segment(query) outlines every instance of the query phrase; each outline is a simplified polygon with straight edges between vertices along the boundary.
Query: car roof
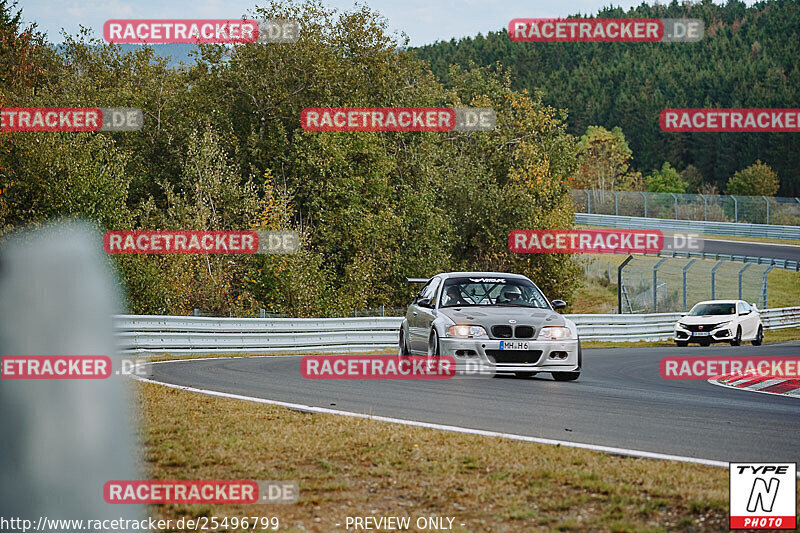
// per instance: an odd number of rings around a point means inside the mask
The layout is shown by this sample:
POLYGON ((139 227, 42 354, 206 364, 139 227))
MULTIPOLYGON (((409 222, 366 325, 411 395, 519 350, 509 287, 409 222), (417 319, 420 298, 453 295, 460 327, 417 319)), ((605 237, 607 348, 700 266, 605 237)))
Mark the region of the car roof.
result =
POLYGON ((470 271, 464 272, 451 272, 436 274, 439 276, 444 278, 459 277, 503 277, 521 279, 528 279, 526 276, 518 274, 503 272, 492 272, 470 271))
POLYGON ((706 304, 732 304, 737 303, 744 302, 744 300, 733 300, 728 299, 724 300, 710 300, 698 302, 698 303, 694 305, 706 304))

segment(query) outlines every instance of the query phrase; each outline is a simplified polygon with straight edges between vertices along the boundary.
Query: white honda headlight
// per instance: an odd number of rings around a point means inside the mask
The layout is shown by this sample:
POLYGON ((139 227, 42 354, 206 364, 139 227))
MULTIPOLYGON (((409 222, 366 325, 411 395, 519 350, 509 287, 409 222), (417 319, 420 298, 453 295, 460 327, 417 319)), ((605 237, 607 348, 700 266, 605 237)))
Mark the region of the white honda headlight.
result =
POLYGON ((572 334, 569 328, 561 326, 549 326, 541 328, 538 339, 543 340, 561 340, 568 339, 572 338, 572 334))
POLYGON ((728 322, 721 323, 717 325, 715 329, 724 328, 730 326, 730 325, 732 321, 728 321, 728 322))
POLYGON ((447 331, 447 336, 450 337, 465 338, 488 337, 486 330, 482 326, 468 325, 455 325, 449 327, 447 331))

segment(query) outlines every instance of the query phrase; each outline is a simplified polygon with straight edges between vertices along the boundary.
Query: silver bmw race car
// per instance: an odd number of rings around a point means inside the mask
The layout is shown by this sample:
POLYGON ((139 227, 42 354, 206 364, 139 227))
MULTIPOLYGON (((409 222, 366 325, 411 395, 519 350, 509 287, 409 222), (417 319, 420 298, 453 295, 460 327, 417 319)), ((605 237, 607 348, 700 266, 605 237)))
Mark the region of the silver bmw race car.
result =
POLYGON ((428 279, 408 278, 412 282, 426 283, 409 307, 399 333, 399 355, 449 355, 454 357, 457 365, 473 362, 480 363, 501 372, 513 372, 519 376, 532 376, 539 372, 551 373, 556 381, 569 381, 578 379, 581 370, 582 356, 576 325, 555 311, 566 306, 565 302, 556 299, 551 303, 531 280, 522 275, 492 272, 453 272, 438 274, 428 279))

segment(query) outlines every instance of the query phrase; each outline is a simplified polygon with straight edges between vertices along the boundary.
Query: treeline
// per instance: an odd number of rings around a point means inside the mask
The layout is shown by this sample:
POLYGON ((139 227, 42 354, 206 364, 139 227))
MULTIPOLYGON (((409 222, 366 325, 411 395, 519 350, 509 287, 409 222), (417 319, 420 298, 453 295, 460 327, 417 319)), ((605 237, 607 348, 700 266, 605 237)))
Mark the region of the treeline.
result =
MULTIPOLYGON (((665 161, 680 172, 690 167, 705 181, 723 191, 729 177, 758 161, 767 163, 781 179, 779 195, 800 196, 800 134, 792 133, 665 133, 659 129, 659 112, 665 108, 799 108, 800 100, 800 0, 771 0, 748 7, 741 1, 728 1, 723 7, 710 1, 678 3, 674 0, 668 5, 641 5, 624 12, 621 8, 606 8, 593 15, 599 18, 699 18, 705 21, 705 38, 699 43, 519 43, 510 41, 506 30, 415 48, 417 56, 430 62, 437 77, 447 85, 451 83, 450 65, 504 66, 511 74, 513 89, 541 92, 544 103, 569 111, 569 131, 577 136, 584 135, 591 126, 620 127, 634 154, 632 167, 645 175, 662 168, 665 161)), ((519 16, 538 17, 535 12, 519 16)))
POLYGON ((195 65, 172 70, 147 47, 131 53, 78 34, 57 49, 33 28, 24 30, 15 4, 0 0, 0 106, 141 107, 146 118, 141 132, 89 133, 0 132, 0 234, 68 215, 91 219, 101 229, 295 229, 303 235, 300 253, 281 256, 109 256, 119 269, 131 312, 185 314, 198 307, 205 313, 245 316, 266 310, 298 316, 344 316, 356 308, 406 305, 413 291, 404 276, 425 276, 450 269, 506 270, 528 274, 553 298, 569 298, 580 273, 570 256, 551 254, 510 254, 506 238, 511 229, 569 227, 573 219, 568 177, 575 171, 577 144, 557 110, 512 88, 509 76, 486 69, 451 70, 447 89, 436 80, 428 64, 401 50, 406 45, 389 36, 385 21, 365 7, 337 14, 317 3, 275 3, 256 10, 258 19, 295 19, 301 24, 300 41, 284 45, 203 46, 195 65), (303 131, 298 122, 302 108, 320 106, 488 106, 497 110, 498 128, 493 132, 396 133, 368 132, 320 133, 303 131))

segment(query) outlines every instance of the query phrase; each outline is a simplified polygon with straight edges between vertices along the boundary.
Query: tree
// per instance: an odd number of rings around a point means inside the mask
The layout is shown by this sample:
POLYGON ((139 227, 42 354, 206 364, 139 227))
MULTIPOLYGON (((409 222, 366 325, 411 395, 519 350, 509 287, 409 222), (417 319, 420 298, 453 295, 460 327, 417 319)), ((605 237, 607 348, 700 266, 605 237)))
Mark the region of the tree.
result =
POLYGON ((578 168, 574 175, 573 187, 578 188, 603 190, 634 190, 638 187, 641 177, 629 172, 630 164, 633 154, 629 147, 622 131, 619 127, 615 127, 610 131, 601 126, 589 126, 586 132, 580 139, 578 146, 578 168))
POLYGON ((705 185, 705 181, 703 176, 699 169, 693 165, 689 165, 680 173, 682 179, 687 185, 687 192, 696 193, 702 193, 705 185))
POLYGON ((660 170, 653 171, 646 179, 646 190, 649 192, 674 193, 686 193, 687 184, 679 173, 666 161, 660 170))
POLYGON ((777 193, 780 183, 776 172, 771 169, 767 164, 757 160, 757 162, 744 169, 737 172, 728 180, 726 188, 727 194, 749 196, 773 196, 777 193))

